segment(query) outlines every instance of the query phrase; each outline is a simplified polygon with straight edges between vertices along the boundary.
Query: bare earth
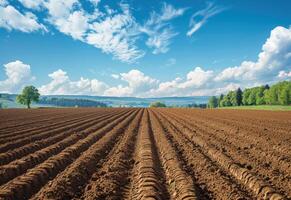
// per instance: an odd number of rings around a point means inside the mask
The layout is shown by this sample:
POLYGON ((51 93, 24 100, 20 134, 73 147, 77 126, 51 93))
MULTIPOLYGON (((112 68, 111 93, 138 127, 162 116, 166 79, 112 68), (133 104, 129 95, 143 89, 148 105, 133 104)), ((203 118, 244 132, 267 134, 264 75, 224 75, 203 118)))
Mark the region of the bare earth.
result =
POLYGON ((64 109, 0 110, 0 199, 150 199, 154 200, 171 199, 223 199, 227 200, 238 199, 291 199, 291 112, 286 112, 235 110, 164 109, 148 109, 126 108, 97 109, 64 109))

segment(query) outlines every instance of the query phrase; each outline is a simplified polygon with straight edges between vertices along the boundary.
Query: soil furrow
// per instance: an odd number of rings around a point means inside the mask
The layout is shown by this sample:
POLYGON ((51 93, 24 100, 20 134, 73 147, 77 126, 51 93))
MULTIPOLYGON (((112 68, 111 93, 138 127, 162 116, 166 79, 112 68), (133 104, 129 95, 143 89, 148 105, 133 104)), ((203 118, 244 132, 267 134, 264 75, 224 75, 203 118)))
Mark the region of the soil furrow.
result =
POLYGON ((14 149, 22 146, 29 143, 44 139, 51 136, 73 128, 75 128, 83 124, 87 123, 87 121, 93 120, 95 119, 86 119, 84 120, 76 123, 68 124, 65 125, 56 129, 51 130, 47 131, 46 132, 31 136, 27 138, 24 138, 13 141, 0 145, 0 153, 3 153, 9 150, 13 150, 14 149))
POLYGON ((128 191, 124 193, 125 199, 133 199, 131 200, 140 199, 157 199, 155 200, 169 199, 170 197, 168 192, 165 187, 165 175, 162 170, 161 163, 159 159, 158 154, 156 150, 156 145, 151 130, 148 111, 146 110, 143 117, 137 141, 135 155, 135 161, 132 173, 131 181, 128 187, 128 191))
POLYGON ((194 184, 192 179, 183 169, 180 163, 177 155, 173 148, 167 139, 163 130, 156 117, 150 112, 150 122, 151 122, 155 140, 157 144, 157 148, 159 152, 160 160, 161 158, 163 168, 165 171, 167 181, 168 189, 170 192, 171 198, 176 199, 198 199, 197 189, 194 184))
POLYGON ((45 186, 39 193, 35 195, 34 199, 71 199, 76 196, 80 195, 80 193, 87 182, 91 177, 98 164, 99 161, 103 162, 102 161, 110 151, 116 143, 120 137, 117 136, 122 136, 128 126, 135 117, 136 117, 138 110, 136 110, 130 116, 126 116, 125 119, 117 124, 106 134, 99 140, 96 142, 85 152, 71 165, 62 173, 57 176, 53 181, 45 186))
MULTIPOLYGON (((184 127, 183 131, 190 140, 201 147, 207 154, 228 172, 243 184, 251 190, 252 190, 255 195, 259 198, 266 199, 285 199, 282 195, 277 192, 270 186, 262 180, 258 178, 255 174, 251 173, 247 168, 242 167, 239 165, 229 157, 224 154, 220 149, 216 149, 213 145, 206 141, 196 134, 194 135, 192 131, 187 127, 183 123, 184 127)), ((176 119, 174 120, 178 123, 182 123, 176 119)))
POLYGON ((129 181, 130 169, 132 168, 134 161, 132 157, 134 150, 136 138, 138 131, 138 127, 140 124, 141 118, 143 114, 143 109, 139 114, 132 122, 127 129, 122 137, 108 155, 102 165, 98 165, 95 171, 90 180, 86 186, 85 190, 82 195, 82 199, 115 199, 122 198, 122 192, 124 187, 129 181))
POLYGON ((111 121, 116 119, 122 115, 123 114, 116 114, 116 115, 107 119, 104 118, 101 122, 99 121, 93 122, 96 124, 88 124, 85 130, 82 131, 74 134, 57 143, 27 156, 13 162, 7 165, 1 166, 0 169, 0 176, 4 176, 3 177, 0 181, 0 185, 1 185, 18 176, 22 174, 29 169, 44 161, 50 157, 57 154, 67 147, 72 145, 76 143, 78 141, 85 138, 91 133, 98 130, 99 129, 111 121))
POLYGON ((169 136, 169 140, 175 145, 176 150, 184 161, 186 170, 193 176, 196 181, 198 186, 202 192, 206 199, 252 199, 252 198, 245 189, 238 184, 233 184, 235 183, 231 177, 206 155, 201 150, 198 146, 194 144, 186 137, 184 135, 175 123, 166 115, 158 113, 157 115, 163 125, 164 129, 168 132, 169 136), (224 191, 223 193, 220 191, 224 191))
MULTIPOLYGON (((25 129, 25 127, 22 127, 20 131, 12 130, 13 131, 8 134, 2 135, 0 137, 0 143, 8 142, 14 140, 19 139, 17 138, 25 137, 46 131, 54 128, 58 128, 62 126, 66 123, 67 124, 76 122, 90 117, 91 116, 96 116, 96 114, 93 113, 89 114, 85 114, 74 116, 63 116, 62 118, 58 119, 49 119, 43 126, 39 127, 35 127, 31 128, 31 126, 29 126, 30 128, 29 129, 25 129), (57 122, 53 122, 56 120, 57 120, 57 122)), ((101 111, 100 114, 102 113, 101 111)))
MULTIPOLYGON (((238 146, 240 139, 235 136, 238 134, 234 134, 230 138, 228 134, 222 137, 225 131, 218 133, 214 130, 209 128, 201 122, 193 124, 195 120, 186 120, 190 118, 185 118, 180 115, 178 117, 183 121, 188 123, 192 131, 197 133, 206 141, 211 141, 212 145, 224 152, 228 156, 240 162, 238 164, 247 168, 258 176, 263 179, 271 185, 278 191, 287 195, 291 195, 291 194, 287 192, 291 190, 290 180, 288 182, 288 174, 291 174, 291 163, 269 155, 268 153, 264 151, 259 148, 254 148, 260 146, 258 145, 254 146, 247 143, 248 148, 242 148, 238 146), (266 158, 270 161, 267 163, 265 162, 266 158), (272 179, 268 178, 272 176, 272 179)), ((221 126, 215 128, 222 128, 221 126)))
POLYGON ((0 197, 7 199, 11 199, 28 198, 39 189, 44 185, 51 179, 53 179, 56 175, 62 171, 69 165, 75 161, 75 159, 79 157, 81 153, 85 151, 105 135, 111 132, 112 128, 116 126, 126 120, 129 115, 134 116, 134 110, 131 113, 123 116, 113 121, 107 125, 95 132, 90 134, 87 138, 79 141, 74 145, 65 149, 60 153, 56 155, 51 157, 47 160, 34 168, 30 170, 26 173, 12 180, 6 184, 0 187, 0 197))
POLYGON ((271 200, 291 199, 291 125, 291 112, 285 112, 215 109, 161 108, 69 108, 60 109, 48 108, 46 109, 4 109, 0 111, 0 199, 7 200, 24 199, 62 199, 83 200, 104 199, 111 200, 124 199, 128 200, 145 199, 157 200, 172 199, 199 199, 203 200, 216 199, 227 200, 231 199, 244 200, 256 199, 271 200))
POLYGON ((42 140, 22 146, 18 148, 11 150, 7 152, 3 153, 0 154, 0 165, 7 164, 12 161, 32 153, 43 148, 47 147, 47 146, 55 144, 57 142, 59 142, 65 138, 77 133, 83 130, 84 129, 88 128, 101 120, 105 120, 109 117, 111 117, 115 114, 116 115, 121 115, 117 112, 112 112, 114 113, 109 113, 96 117, 92 122, 90 119, 86 122, 88 123, 81 124, 77 127, 60 133, 42 140))
POLYGON ((6 127, 2 127, 4 126, 4 123, 2 124, 0 128, 1 128, 0 136, 5 135, 5 133, 9 133, 8 134, 12 131, 19 131, 17 130, 25 131, 22 129, 28 127, 30 128, 34 126, 39 126, 43 124, 46 125, 46 122, 58 120, 56 119, 60 118, 60 116, 64 117, 71 116, 77 116, 81 114, 89 114, 92 112, 85 111, 79 112, 81 113, 76 113, 72 114, 68 109, 68 112, 65 108, 65 110, 61 110, 57 111, 60 113, 56 114, 55 112, 49 113, 45 112, 46 114, 39 115, 33 118, 29 117, 21 120, 22 123, 19 123, 20 120, 13 119, 11 123, 10 121, 8 124, 10 126, 6 127), (12 125, 14 121, 18 121, 18 123, 14 125, 12 125))

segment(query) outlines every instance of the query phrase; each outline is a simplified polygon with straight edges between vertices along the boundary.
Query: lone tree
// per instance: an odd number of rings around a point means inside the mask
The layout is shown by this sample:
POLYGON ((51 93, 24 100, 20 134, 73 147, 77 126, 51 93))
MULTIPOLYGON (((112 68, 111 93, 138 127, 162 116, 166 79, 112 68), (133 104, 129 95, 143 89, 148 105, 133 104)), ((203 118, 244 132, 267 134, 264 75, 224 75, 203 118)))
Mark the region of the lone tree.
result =
POLYGON ((39 101, 39 97, 40 95, 36 87, 32 86, 27 86, 23 89, 22 94, 21 94, 17 96, 17 102, 21 104, 26 105, 28 109, 30 108, 30 104, 33 102, 37 102, 39 101))

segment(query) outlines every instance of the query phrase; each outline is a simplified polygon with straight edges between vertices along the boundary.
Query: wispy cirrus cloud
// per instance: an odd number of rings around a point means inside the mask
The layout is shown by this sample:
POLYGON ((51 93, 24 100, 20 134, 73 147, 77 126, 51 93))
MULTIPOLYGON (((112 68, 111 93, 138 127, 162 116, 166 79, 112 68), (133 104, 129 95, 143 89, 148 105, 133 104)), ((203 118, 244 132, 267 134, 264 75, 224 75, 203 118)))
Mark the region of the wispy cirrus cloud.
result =
POLYGON ((194 13, 191 18, 189 24, 189 29, 187 33, 186 34, 187 36, 191 36, 197 31, 206 23, 209 18, 225 10, 227 8, 223 7, 214 5, 214 3, 207 2, 207 7, 194 13))
POLYGON ((98 9, 101 0, 90 0, 95 9, 93 13, 89 13, 83 9, 79 0, 37 0, 37 2, 29 0, 21 0, 24 6, 33 9, 33 8, 37 10, 41 8, 48 11, 48 16, 46 17, 46 21, 53 25, 59 31, 71 37, 76 40, 79 40, 102 50, 104 53, 113 55, 113 58, 123 62, 132 63, 144 55, 144 52, 134 44, 140 33, 138 29, 138 24, 132 14, 127 4, 119 4, 120 10, 114 10, 108 6, 104 6, 105 12, 98 9))
POLYGON ((56 30, 75 39, 93 46, 99 49, 106 54, 112 55, 114 59, 129 63, 133 63, 145 55, 146 50, 139 48, 138 41, 143 40, 146 46, 151 49, 154 54, 165 53, 169 51, 172 38, 178 34, 171 25, 171 20, 184 14, 187 8, 176 8, 172 5, 163 2, 160 11, 153 11, 143 25, 134 17, 133 12, 129 5, 125 3, 119 3, 113 8, 98 0, 87 0, 94 10, 86 10, 83 3, 79 0, 17 0, 23 5, 16 8, 10 1, 4 0, 0 0, 0 26, 8 30, 18 30, 24 32, 31 32, 39 30, 48 32, 56 30), (142 37, 146 34, 146 38, 142 37))
POLYGON ((138 29, 138 25, 135 19, 132 15, 129 9, 128 5, 124 4, 120 6, 122 11, 121 13, 109 12, 111 14, 107 14, 105 18, 98 19, 92 23, 89 27, 90 29, 85 39, 87 43, 93 45, 98 48, 102 49, 103 52, 113 54, 114 58, 118 59, 122 61, 131 63, 135 61, 144 55, 143 51, 138 49, 135 43, 140 33, 138 29))
POLYGON ((142 27, 140 28, 141 32, 142 32, 148 35, 148 40, 147 38, 146 44, 148 47, 153 49, 153 54, 165 53, 169 50, 169 46, 171 42, 171 39, 178 34, 178 33, 174 31, 169 21, 179 16, 183 15, 186 10, 186 8, 181 8, 175 9, 172 5, 164 3, 163 5, 160 13, 155 12, 155 11, 151 13, 150 17, 142 27))

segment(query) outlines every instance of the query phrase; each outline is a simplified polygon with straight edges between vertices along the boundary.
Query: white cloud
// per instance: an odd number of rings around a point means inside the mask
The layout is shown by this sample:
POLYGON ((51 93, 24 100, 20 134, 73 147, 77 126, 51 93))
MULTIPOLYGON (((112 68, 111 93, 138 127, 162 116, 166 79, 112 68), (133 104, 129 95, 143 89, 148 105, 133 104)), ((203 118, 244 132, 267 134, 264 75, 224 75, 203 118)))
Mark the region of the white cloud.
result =
POLYGON ((16 60, 16 61, 5 64, 4 65, 5 71, 7 78, 6 80, 0 81, 0 92, 14 93, 19 92, 22 87, 26 84, 30 83, 34 78, 31 74, 30 65, 24 64, 23 62, 16 60))
POLYGON ((84 41, 84 37, 86 32, 87 31, 89 26, 88 22, 89 18, 86 14, 85 11, 80 8, 80 4, 78 0, 47 0, 49 1, 44 1, 43 6, 47 9, 49 14, 47 18, 48 21, 52 24, 61 32, 72 37, 73 39, 77 39, 83 41, 84 41))
POLYGON ((178 77, 171 81, 161 82, 158 87, 150 90, 149 92, 149 96, 179 96, 179 92, 183 92, 178 87, 182 80, 180 77, 178 77))
POLYGON ((287 72, 288 71, 280 71, 278 74, 278 78, 283 79, 287 79, 291 78, 291 71, 287 72))
POLYGON ((206 84, 213 76, 213 71, 209 70, 208 71, 204 71, 202 68, 198 67, 197 67, 192 71, 190 71, 187 75, 187 80, 179 86, 182 88, 186 88, 199 87, 206 84))
POLYGON ((101 12, 97 7, 100 1, 98 0, 89 0, 95 7, 94 13, 90 14, 83 10, 78 0, 50 0, 43 3, 44 7, 47 9, 49 14, 48 21, 56 27, 61 32, 72 37, 73 38, 87 43, 100 49, 105 53, 112 54, 114 59, 118 59, 124 62, 133 62, 143 56, 144 52, 140 50, 135 46, 135 42, 139 33, 135 19, 131 14, 128 5, 124 4, 120 4, 121 13, 106 6, 105 8, 105 12, 101 12))
POLYGON ((31 12, 27 12, 21 13, 16 9, 13 6, 9 5, 5 6, 5 1, 4 3, 2 2, 3 5, 0 5, 0 27, 2 27, 8 30, 13 30, 11 29, 19 30, 23 32, 31 32, 39 30, 46 31, 48 31, 47 30, 44 25, 37 22, 37 17, 33 14, 31 12))
POLYGON ((140 51, 134 44, 136 40, 136 38, 139 33, 136 22, 134 18, 131 14, 127 5, 122 5, 122 13, 114 14, 105 17, 105 19, 98 20, 90 25, 90 30, 86 38, 87 43, 91 44, 98 48, 100 48, 103 52, 113 54, 114 58, 120 60, 124 62, 133 62, 144 55, 144 52, 140 51))
MULTIPOLYGON (((113 58, 123 62, 132 63, 145 55, 144 51, 138 48, 137 44, 137 40, 142 38, 142 34, 146 34, 148 37, 146 41, 146 45, 153 50, 153 54, 165 53, 169 50, 170 40, 177 34, 170 25, 169 21, 184 14, 186 8, 175 8, 171 5, 164 3, 160 13, 152 12, 149 21, 148 19, 143 27, 137 22, 130 9, 128 4, 120 3, 118 7, 114 9, 107 5, 104 6, 103 9, 99 9, 100 0, 87 0, 94 6, 93 11, 84 10, 82 3, 77 0, 19 0, 23 6, 33 11, 39 12, 41 11, 44 16, 42 20, 45 23, 49 23, 55 27, 60 32, 72 37, 73 39, 82 41, 99 49, 104 53, 113 55, 113 58)), ((14 17, 8 16, 4 16, 0 22, 0 26, 10 30, 14 28, 25 32, 29 32, 41 29, 47 31, 44 25, 38 23, 35 15, 27 11, 21 18, 22 13, 14 9, 14 17)), ((1 5, 7 4, 5 0, 1 0, 1 5)), ((0 16, 1 19, 1 11, 0 16)))
POLYGON ((79 5, 79 1, 77 0, 47 0, 49 1, 45 1, 44 4, 45 7, 48 11, 50 16, 50 20, 54 21, 60 18, 65 18, 69 16, 74 7, 76 7, 79 5))
POLYGON ((120 73, 119 78, 124 81, 128 83, 127 84, 126 86, 119 85, 115 87, 112 87, 105 91, 105 95, 112 96, 144 96, 146 91, 147 92, 153 88, 157 87, 159 81, 148 76, 147 76, 139 70, 134 69, 132 70, 131 70, 127 73, 120 73))
POLYGON ((291 66, 291 58, 289 55, 291 51, 291 28, 286 28, 279 26, 272 30, 270 36, 267 40, 263 46, 261 51, 258 56, 258 60, 256 62, 250 61, 245 61, 241 63, 241 65, 224 69, 221 73, 219 73, 215 79, 217 81, 235 81, 240 82, 255 81, 259 81, 263 83, 269 82, 273 80, 277 75, 279 71, 290 70, 291 66))
POLYGON ((6 6, 8 4, 7 0, 0 0, 0 6, 6 6))
POLYGON ((169 58, 167 61, 166 66, 171 66, 176 64, 177 62, 178 61, 174 58, 169 58))
POLYGON ((153 96, 187 96, 194 95, 195 92, 200 89, 202 90, 207 88, 210 83, 211 85, 211 79, 212 79, 214 75, 213 71, 210 70, 206 71, 199 67, 196 67, 195 69, 187 73, 185 80, 179 77, 178 77, 171 81, 161 82, 158 87, 157 89, 153 89, 150 91, 150 95, 153 96))
POLYGON ((38 10, 43 6, 44 0, 18 0, 27 8, 34 9, 38 10))
POLYGON ((99 5, 98 4, 102 1, 100 0, 89 0, 95 7, 99 5))
POLYGON ((102 95, 108 86, 104 83, 96 79, 88 79, 81 77, 80 80, 75 81, 71 81, 69 77, 66 72, 60 69, 48 75, 51 79, 52 79, 50 83, 47 84, 40 87, 39 88, 40 93, 43 95, 63 94, 64 95, 74 94, 81 95, 89 94, 90 95, 102 95))
POLYGON ((119 79, 120 76, 117 74, 111 74, 111 77, 115 79, 119 79))
POLYGON ((73 11, 68 17, 64 18, 56 18, 54 22, 57 27, 60 31, 61 32, 71 36, 72 38, 77 39, 83 41, 83 37, 84 37, 89 25, 88 23, 88 19, 82 11, 73 11))
POLYGON ((146 43, 147 46, 151 48, 153 48, 153 54, 165 53, 168 52, 170 43, 170 39, 176 35, 178 34, 176 33, 175 33, 169 28, 164 28, 160 33, 152 34, 148 39, 146 43))
POLYGON ((186 10, 185 8, 179 8, 177 9, 175 8, 171 5, 164 3, 163 6, 162 11, 162 15, 160 16, 160 20, 163 21, 167 21, 179 16, 183 15, 186 10))
POLYGON ((174 32, 171 26, 168 21, 169 21, 179 16, 183 15, 186 9, 182 8, 178 9, 175 8, 171 5, 164 3, 162 8, 161 13, 153 12, 151 13, 150 17, 142 27, 140 27, 140 31, 148 35, 148 40, 145 42, 148 47, 153 49, 153 54, 166 53, 169 49, 170 42, 171 38, 172 38, 178 34, 179 33, 174 32))
POLYGON ((206 8, 198 11, 192 15, 189 25, 190 30, 187 32, 187 36, 191 36, 192 35, 197 31, 206 23, 209 18, 225 10, 225 8, 216 6, 212 3, 208 3, 206 8))

